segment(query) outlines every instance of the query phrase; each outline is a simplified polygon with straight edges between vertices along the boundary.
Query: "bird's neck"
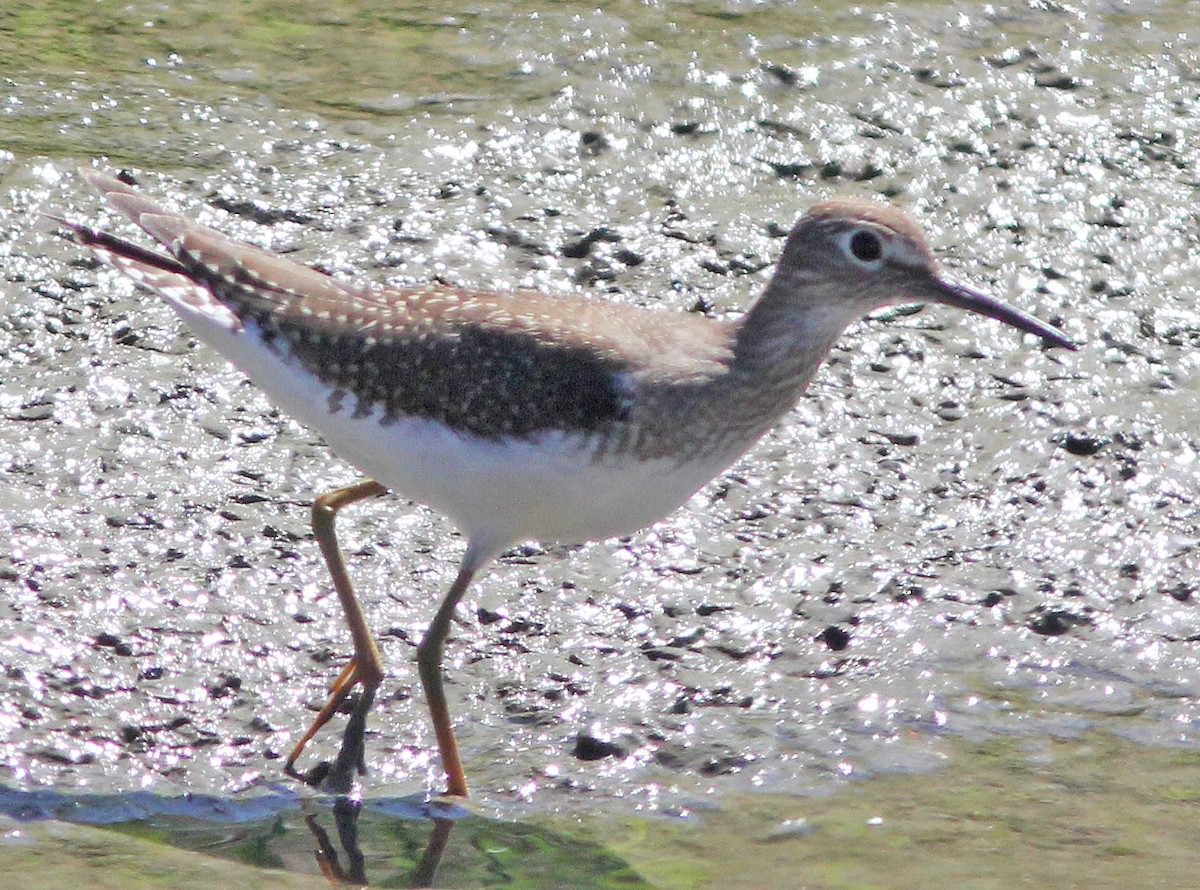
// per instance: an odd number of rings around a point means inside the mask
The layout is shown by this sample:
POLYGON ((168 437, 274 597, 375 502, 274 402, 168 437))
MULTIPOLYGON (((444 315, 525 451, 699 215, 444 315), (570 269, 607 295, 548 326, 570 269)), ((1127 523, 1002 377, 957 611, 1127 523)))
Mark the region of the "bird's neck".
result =
POLYGON ((801 302, 794 299, 789 291, 773 282, 738 323, 734 335, 732 372, 761 388, 787 394, 795 402, 852 319, 835 297, 801 302))
POLYGON ((653 406, 654 447, 676 453, 711 457, 715 466, 731 464, 794 406, 847 323, 846 316, 821 307, 797 308, 794 302, 775 298, 769 290, 728 332, 732 356, 723 374, 670 387, 662 404, 653 406))

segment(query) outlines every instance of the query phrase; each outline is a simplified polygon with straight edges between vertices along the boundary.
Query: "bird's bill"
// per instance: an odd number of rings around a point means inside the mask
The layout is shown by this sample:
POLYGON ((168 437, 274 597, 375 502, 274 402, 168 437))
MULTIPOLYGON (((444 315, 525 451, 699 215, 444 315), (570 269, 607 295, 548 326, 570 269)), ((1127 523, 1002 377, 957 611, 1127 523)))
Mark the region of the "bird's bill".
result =
POLYGON ((1031 334, 1037 335, 1056 346, 1072 350, 1078 349, 1076 345, 1059 331, 1036 318, 1005 303, 958 283, 938 278, 933 280, 931 288, 925 295, 926 299, 962 309, 992 318, 1031 334))

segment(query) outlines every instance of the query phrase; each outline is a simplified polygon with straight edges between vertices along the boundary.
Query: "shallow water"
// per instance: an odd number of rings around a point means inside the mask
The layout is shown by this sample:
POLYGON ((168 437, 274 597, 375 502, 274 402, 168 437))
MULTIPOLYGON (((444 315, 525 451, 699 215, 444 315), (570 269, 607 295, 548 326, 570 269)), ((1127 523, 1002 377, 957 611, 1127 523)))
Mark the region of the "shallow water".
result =
MULTIPOLYGON (((121 888, 330 887, 330 880, 384 886, 576 888, 836 888, 948 886, 979 889, 1008 887, 1103 888, 1187 886, 1199 863, 1192 826, 1200 768, 1191 752, 1138 745, 1099 731, 1070 739, 990 739, 979 744, 950 739, 942 767, 919 775, 893 775, 844 784, 835 795, 806 796, 726 792, 685 813, 634 818, 592 813, 569 818, 546 812, 527 821, 490 818, 454 807, 439 811, 418 800, 372 799, 361 804, 195 796, 183 801, 139 794, 74 797, 27 793, 18 821, 0 816, 0 868, 14 886, 121 888), (46 812, 72 821, 37 821, 46 812)), ((7 811, 17 795, 0 793, 0 810, 7 811)))
MULTIPOLYGON (((808 204, 837 193, 887 196, 911 210, 952 273, 1063 327, 1083 348, 1067 355, 988 321, 938 307, 891 313, 849 331, 801 405, 752 455, 653 530, 625 541, 514 551, 474 588, 447 652, 451 693, 473 791, 496 814, 688 812, 701 801, 747 790, 797 795, 841 790, 854 778, 923 771, 941 763, 950 740, 1107 734, 1154 746, 1196 750, 1198 479, 1197 61, 1193 4, 1082 4, 999 12, 980 4, 894 6, 879 12, 725 3, 667 7, 499 4, 456 17, 392 3, 326 5, 315 15, 229 4, 26 5, 0 15, 6 98, 0 116, 0 265, 4 311, 0 319, 0 530, 10 545, 0 556, 0 777, 17 790, 245 794, 275 791, 280 761, 349 650, 307 523, 311 496, 355 477, 215 355, 194 345, 165 307, 88 262, 39 213, 95 222, 107 213, 71 170, 83 162, 134 170, 143 186, 230 232, 345 276, 583 292, 672 311, 739 312, 763 285, 789 225, 808 204), (612 743, 615 756, 585 761, 574 756, 578 736, 612 743)), ((433 739, 409 660, 462 549, 444 521, 391 498, 344 517, 353 571, 392 669, 371 725, 367 795, 396 796, 438 787, 433 739)), ((313 758, 333 753, 333 734, 318 740, 313 758)))

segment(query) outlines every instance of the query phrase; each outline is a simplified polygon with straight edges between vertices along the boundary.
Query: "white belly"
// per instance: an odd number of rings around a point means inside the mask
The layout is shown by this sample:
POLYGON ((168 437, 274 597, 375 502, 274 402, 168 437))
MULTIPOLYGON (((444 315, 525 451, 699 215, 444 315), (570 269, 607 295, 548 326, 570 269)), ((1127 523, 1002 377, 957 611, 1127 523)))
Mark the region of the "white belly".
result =
POLYGON ((630 533, 659 519, 679 506, 723 467, 678 466, 669 460, 594 463, 588 440, 550 432, 528 441, 492 441, 455 433, 432 421, 408 419, 381 428, 370 417, 369 449, 333 419, 338 428, 311 420, 338 453, 383 484, 446 515, 469 536, 510 543, 531 539, 576 542, 630 533))
POLYGON ((672 460, 637 461, 630 455, 594 459, 594 441, 588 437, 549 431, 529 440, 490 440, 453 431, 434 421, 410 418, 380 423, 381 411, 355 418, 353 396, 332 400, 330 389, 302 366, 263 347, 252 325, 236 330, 193 313, 181 312, 199 336, 233 361, 284 410, 322 435, 335 452, 372 478, 404 496, 434 508, 455 523, 477 549, 495 552, 522 540, 537 540, 573 543, 631 533, 666 516, 735 459, 737 454, 721 455, 681 465, 672 460))

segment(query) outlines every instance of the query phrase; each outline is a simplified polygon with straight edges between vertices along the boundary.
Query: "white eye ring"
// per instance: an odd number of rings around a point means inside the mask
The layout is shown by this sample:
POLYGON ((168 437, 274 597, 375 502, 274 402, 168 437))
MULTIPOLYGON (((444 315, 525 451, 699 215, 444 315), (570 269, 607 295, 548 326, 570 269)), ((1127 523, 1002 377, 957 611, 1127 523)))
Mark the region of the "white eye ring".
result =
POLYGON ((857 265, 868 268, 879 268, 887 254, 887 245, 883 237, 876 230, 865 228, 855 228, 838 236, 837 243, 844 255, 857 265))

